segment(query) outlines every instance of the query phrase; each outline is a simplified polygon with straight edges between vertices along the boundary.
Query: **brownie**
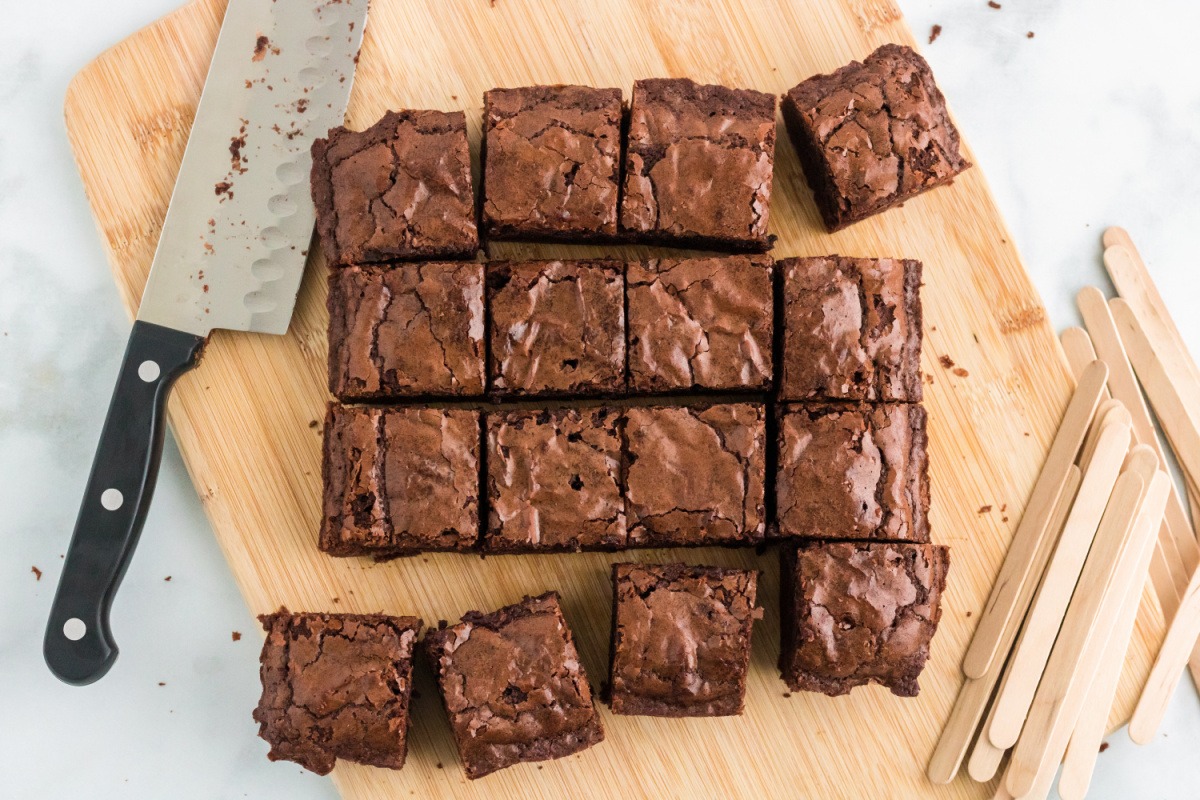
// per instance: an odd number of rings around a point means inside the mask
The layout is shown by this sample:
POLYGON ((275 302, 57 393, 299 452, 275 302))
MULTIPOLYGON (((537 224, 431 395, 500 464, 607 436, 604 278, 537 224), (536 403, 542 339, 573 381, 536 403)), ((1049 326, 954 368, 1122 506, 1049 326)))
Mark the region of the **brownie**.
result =
POLYGON ((365 614, 292 613, 282 607, 278 612, 258 617, 267 633, 261 656, 262 695, 253 717, 260 725, 259 735, 270 744, 269 759, 293 761, 318 774, 329 774, 337 759, 399 770, 405 762, 409 724, 413 650, 422 622, 418 618, 365 614))
POLYGON ((481 435, 479 411, 460 409, 331 406, 326 416, 323 453, 324 510, 319 540, 320 550, 336 556, 368 555, 383 559, 425 551, 473 549, 480 529, 479 474, 481 435))
POLYGON ((786 405, 779 412, 776 493, 776 535, 786 538, 907 541, 923 543, 930 541, 927 514, 930 500, 927 464, 926 412, 921 405, 885 404, 867 407, 786 405))
POLYGON ((484 390, 484 265, 474 262, 432 263, 353 266, 331 272, 329 284, 329 385, 331 393, 343 401, 382 400, 419 397, 481 396, 484 390))
POLYGON ((486 234, 495 239, 557 240, 580 241, 615 237, 617 226, 622 99, 620 90, 558 85, 492 90, 484 94, 483 221, 486 234))
POLYGON ((487 266, 490 319, 491 359, 489 370, 492 390, 501 395, 566 395, 618 393, 625 389, 625 356, 623 264, 611 261, 534 261, 526 262, 495 262, 487 266))
POLYGON ((948 183, 971 165, 960 152, 960 139, 927 62, 909 47, 886 43, 860 63, 856 61, 830 74, 811 77, 788 92, 782 102, 784 119, 824 223, 831 232, 900 204, 928 189, 948 183))
POLYGON ((488 526, 481 546, 488 552, 508 553, 621 548, 626 544, 626 521, 624 509, 619 412, 606 408, 547 410, 516 410, 492 413, 487 416, 488 526))
POLYGON ((860 543, 815 542, 781 548, 781 673, 791 690, 820 692, 832 696, 845 694, 855 687, 876 682, 902 698, 918 695, 918 678, 928 658, 930 643, 941 615, 940 600, 949 566, 949 549, 943 546, 892 542, 860 543))
POLYGON ((656 547, 755 543, 763 538, 765 526, 764 493, 766 436, 764 406, 745 403, 704 406, 634 407, 626 411, 627 473, 627 510, 630 547, 656 547))
POLYGON ((772 263, 767 257, 729 256, 705 258, 661 259, 629 264, 627 270, 629 389, 635 392, 714 390, 765 390, 771 385, 773 318, 772 263))
POLYGON ((515 764, 559 758, 576 753, 604 740, 604 733, 586 676, 555 591, 488 613, 468 612, 457 625, 447 627, 444 622, 426 636, 423 645, 436 674, 458 751, 468 778, 475 779, 515 764))
POLYGON ((621 563, 613 565, 614 604, 610 658, 609 700, 614 714, 678 717, 738 715, 743 711, 753 622, 762 613, 754 608, 758 572, 710 567, 621 563))
POLYGON ((778 263, 782 278, 782 338, 779 400, 921 401, 920 353, 922 341, 922 315, 920 295, 922 264, 917 260, 826 257, 784 259, 778 263))
POLYGON ((774 159, 776 98, 768 93, 697 84, 689 79, 653 79, 636 81, 632 93, 620 221, 622 232, 638 240, 664 244, 762 252, 769 248, 768 221, 774 159))
POLYGON ((366 131, 356 132, 340 126, 329 131, 327 138, 316 139, 312 147, 312 194, 316 212, 316 225, 325 254, 331 265, 412 259, 470 257, 479 247, 465 117, 462 112, 418 111, 391 111, 366 131))

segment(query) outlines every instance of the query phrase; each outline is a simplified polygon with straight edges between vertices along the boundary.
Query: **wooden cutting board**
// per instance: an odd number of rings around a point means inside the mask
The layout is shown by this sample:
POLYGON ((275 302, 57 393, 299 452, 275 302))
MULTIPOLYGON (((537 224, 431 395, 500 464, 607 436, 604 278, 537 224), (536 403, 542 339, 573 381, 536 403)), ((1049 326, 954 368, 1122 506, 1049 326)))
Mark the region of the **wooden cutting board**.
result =
MULTIPOLYGON (((410 613, 431 621, 494 607, 552 588, 560 590, 594 686, 605 678, 610 610, 609 563, 619 559, 677 559, 763 569, 761 591, 767 614, 755 631, 747 711, 741 718, 687 721, 603 716, 608 739, 588 752, 556 762, 515 767, 474 783, 464 780, 430 675, 419 669, 408 765, 401 773, 342 764, 333 779, 347 798, 488 797, 982 797, 993 791, 962 776, 948 787, 931 786, 922 773, 961 681, 958 665, 1069 393, 1070 381, 1057 340, 979 168, 899 209, 832 236, 823 232, 793 150, 780 132, 771 223, 778 256, 840 254, 916 257, 925 263, 925 347, 935 541, 952 545, 952 564, 940 627, 918 699, 899 699, 874 686, 835 700, 805 693, 789 697, 775 670, 778 647, 778 570, 774 553, 717 550, 490 558, 444 554, 385 563, 329 558, 315 549, 320 505, 320 423, 325 409, 325 265, 310 263, 289 334, 279 337, 216 332, 200 369, 183 377, 170 403, 170 423, 205 509, 250 608, 410 613)), ((816 72, 830 71, 886 42, 915 43, 892 0, 724 0, 708 3, 661 3, 654 0, 374 0, 348 119, 361 129, 392 108, 466 109, 473 144, 479 144, 482 92, 490 87, 562 82, 630 88, 635 78, 671 75, 780 93, 816 72)), ((133 313, 142 291, 224 9, 224 0, 197 0, 104 53, 77 76, 67 94, 65 123, 124 304, 133 313)), ((1147 594, 1111 723, 1126 720, 1164 629, 1161 613, 1147 594)), ((541 257, 600 252, 598 248, 504 245, 496 255, 541 257)), ((254 736, 249 707, 245 726, 228 735, 254 736)), ((646 248, 610 248, 620 255, 645 254, 646 248)))

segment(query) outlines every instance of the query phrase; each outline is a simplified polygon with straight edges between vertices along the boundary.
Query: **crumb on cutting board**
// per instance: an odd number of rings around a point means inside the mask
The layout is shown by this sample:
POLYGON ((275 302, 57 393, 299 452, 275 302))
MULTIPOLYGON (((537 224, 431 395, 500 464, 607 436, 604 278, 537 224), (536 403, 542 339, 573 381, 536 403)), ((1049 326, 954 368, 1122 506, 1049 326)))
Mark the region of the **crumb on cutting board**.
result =
POLYGON ((931 28, 930 34, 928 40, 928 44, 933 44, 940 35, 942 31, 942 26, 939 24, 934 24, 931 28))

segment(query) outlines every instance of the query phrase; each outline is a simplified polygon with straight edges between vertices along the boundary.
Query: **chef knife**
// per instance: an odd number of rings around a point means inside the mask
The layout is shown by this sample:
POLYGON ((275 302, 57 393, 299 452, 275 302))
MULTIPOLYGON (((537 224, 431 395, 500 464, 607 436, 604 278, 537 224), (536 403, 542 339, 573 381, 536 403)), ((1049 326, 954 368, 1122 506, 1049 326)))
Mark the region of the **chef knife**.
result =
POLYGON ((215 328, 283 335, 288 329, 315 221, 308 185, 311 140, 343 121, 367 14, 368 0, 230 0, 135 322, 131 332, 53 604, 43 646, 47 664, 58 678, 78 686, 96 681, 108 671, 119 653, 109 627, 109 609, 141 533, 157 475, 165 429, 165 403, 173 381, 197 364, 208 336, 215 328))

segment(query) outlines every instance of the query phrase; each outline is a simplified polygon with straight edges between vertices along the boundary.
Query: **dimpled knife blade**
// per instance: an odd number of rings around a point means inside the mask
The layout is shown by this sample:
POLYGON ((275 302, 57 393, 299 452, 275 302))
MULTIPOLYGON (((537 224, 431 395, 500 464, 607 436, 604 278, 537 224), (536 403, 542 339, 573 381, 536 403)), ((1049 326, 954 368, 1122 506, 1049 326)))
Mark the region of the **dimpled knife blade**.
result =
POLYGON ((139 320, 203 336, 218 328, 281 334, 287 330, 304 269, 315 219, 308 186, 311 141, 343 122, 367 16, 368 0, 230 0, 138 313, 139 320))

